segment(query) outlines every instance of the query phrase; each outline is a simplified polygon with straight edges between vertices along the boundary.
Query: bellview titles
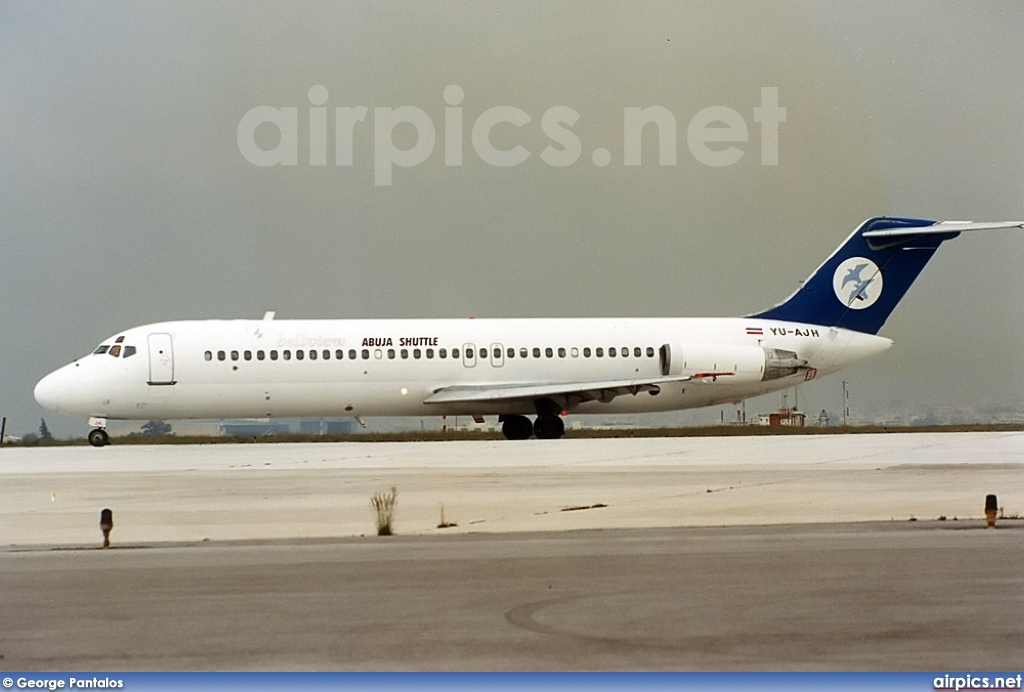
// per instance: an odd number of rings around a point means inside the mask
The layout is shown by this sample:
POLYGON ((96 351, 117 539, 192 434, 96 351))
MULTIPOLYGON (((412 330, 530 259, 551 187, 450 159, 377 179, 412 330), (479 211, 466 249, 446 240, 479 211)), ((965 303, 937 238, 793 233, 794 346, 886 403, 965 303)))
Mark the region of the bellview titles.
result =
POLYGON ((893 342, 876 334, 941 243, 967 231, 1024 228, 1024 222, 978 223, 878 217, 863 222, 786 301, 757 314, 728 318, 275 320, 270 312, 261 320, 216 320, 163 322, 128 329, 106 339, 91 353, 45 376, 35 387, 35 399, 48 410, 90 419, 89 442, 97 447, 109 444, 106 421, 302 417, 439 416, 444 415, 497 416, 507 439, 561 438, 565 415, 658 412, 717 405, 784 389, 831 373, 889 349, 893 342))

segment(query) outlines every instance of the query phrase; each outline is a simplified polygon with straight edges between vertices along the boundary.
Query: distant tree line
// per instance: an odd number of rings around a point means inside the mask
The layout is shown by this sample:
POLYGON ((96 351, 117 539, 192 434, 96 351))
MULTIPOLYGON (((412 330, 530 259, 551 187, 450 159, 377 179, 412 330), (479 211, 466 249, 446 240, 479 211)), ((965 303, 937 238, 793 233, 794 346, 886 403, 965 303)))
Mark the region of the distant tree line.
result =
POLYGON ((140 436, 149 437, 161 437, 173 435, 172 426, 164 421, 156 420, 150 420, 142 425, 140 432, 129 433, 128 437, 136 437, 140 436))

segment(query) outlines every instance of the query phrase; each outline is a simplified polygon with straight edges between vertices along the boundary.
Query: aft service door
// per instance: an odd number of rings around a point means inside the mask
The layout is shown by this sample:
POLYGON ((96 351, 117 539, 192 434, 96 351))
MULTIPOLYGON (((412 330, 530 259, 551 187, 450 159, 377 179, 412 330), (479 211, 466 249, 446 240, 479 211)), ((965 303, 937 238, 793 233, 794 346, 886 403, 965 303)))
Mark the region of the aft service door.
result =
POLYGON ((149 334, 148 340, 150 373, 148 384, 153 385, 175 385, 172 339, 170 334, 162 333, 149 334))

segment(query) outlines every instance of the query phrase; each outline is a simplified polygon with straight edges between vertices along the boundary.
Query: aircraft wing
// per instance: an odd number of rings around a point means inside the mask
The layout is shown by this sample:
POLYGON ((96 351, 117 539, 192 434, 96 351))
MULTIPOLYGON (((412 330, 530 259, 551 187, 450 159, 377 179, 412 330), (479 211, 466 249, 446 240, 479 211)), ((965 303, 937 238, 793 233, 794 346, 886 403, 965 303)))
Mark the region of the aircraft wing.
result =
POLYGON ((455 385, 438 389, 424 400, 426 404, 531 401, 543 398, 550 398, 569 407, 591 400, 609 402, 618 396, 626 394, 636 395, 642 392, 658 392, 662 386, 716 378, 734 374, 727 372, 715 372, 690 375, 616 380, 574 381, 550 383, 524 383, 468 385, 455 385))
POLYGON ((967 231, 1016 229, 1024 229, 1024 221, 979 223, 964 221, 942 221, 929 226, 889 228, 864 232, 862 237, 871 238, 878 238, 916 236, 967 231))

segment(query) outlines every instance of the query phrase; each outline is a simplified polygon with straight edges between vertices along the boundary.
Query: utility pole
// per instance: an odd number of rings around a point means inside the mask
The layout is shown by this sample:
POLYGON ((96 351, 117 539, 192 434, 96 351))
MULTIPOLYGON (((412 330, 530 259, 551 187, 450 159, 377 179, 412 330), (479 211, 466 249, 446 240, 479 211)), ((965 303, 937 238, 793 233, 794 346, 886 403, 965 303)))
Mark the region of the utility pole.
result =
POLYGON ((842 380, 843 394, 843 399, 842 403, 843 407, 843 425, 848 426, 849 406, 848 402, 849 398, 848 380, 842 380))

